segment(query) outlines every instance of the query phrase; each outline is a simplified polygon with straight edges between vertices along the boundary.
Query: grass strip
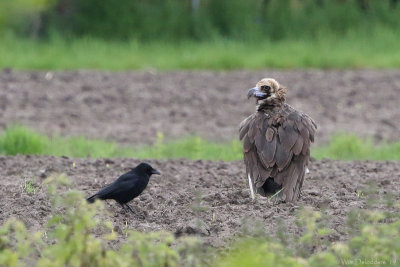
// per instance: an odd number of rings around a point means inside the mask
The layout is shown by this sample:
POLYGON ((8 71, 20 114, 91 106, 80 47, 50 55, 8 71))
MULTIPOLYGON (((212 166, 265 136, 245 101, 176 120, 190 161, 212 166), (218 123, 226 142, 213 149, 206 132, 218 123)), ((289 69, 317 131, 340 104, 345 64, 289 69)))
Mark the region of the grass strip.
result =
POLYGON ((320 37, 313 39, 286 39, 271 41, 267 40, 261 41, 243 42, 220 38, 212 41, 197 42, 193 41, 182 41, 178 43, 155 41, 145 43, 136 41, 108 41, 91 38, 79 38, 68 40, 57 37, 46 40, 39 40, 25 39, 8 35, 0 36, 0 68, 10 68, 26 70, 38 69, 53 70, 95 69, 102 70, 144 70, 155 69, 159 70, 196 69, 222 70, 239 69, 254 69, 277 68, 285 69, 300 68, 400 68, 400 51, 398 47, 400 35, 384 29, 371 33, 375 38, 367 38, 355 33, 343 37, 331 36, 320 37))
MULTIPOLYGON (((93 139, 89 139, 82 137, 61 137, 59 136, 49 137, 24 126, 15 125, 7 127, 0 135, 0 154, 5 155, 29 154, 80 157, 106 158, 119 157, 129 157, 141 159, 170 159, 183 158, 195 160, 199 159, 231 161, 242 159, 242 146, 239 140, 235 140, 230 142, 220 143, 210 142, 199 137, 193 136, 166 142, 163 135, 160 132, 157 137, 157 141, 152 145, 132 147, 122 147, 113 142, 93 139)), ((364 139, 352 134, 341 133, 333 136, 328 145, 312 148, 312 156, 319 160, 325 158, 344 160, 400 160, 400 141, 393 143, 384 143, 376 145, 369 139, 364 139)))

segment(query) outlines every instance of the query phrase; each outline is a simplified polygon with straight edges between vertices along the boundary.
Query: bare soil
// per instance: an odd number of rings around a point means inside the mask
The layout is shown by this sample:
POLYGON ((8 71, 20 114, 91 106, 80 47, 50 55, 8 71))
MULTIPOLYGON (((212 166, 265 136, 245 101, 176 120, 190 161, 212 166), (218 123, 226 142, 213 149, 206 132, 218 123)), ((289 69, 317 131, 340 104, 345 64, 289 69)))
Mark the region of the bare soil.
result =
MULTIPOLYGON (((153 142, 158 131, 171 139, 192 134, 216 141, 227 141, 237 137, 238 123, 254 110, 254 102, 246 99, 247 90, 263 77, 274 77, 288 88, 288 103, 308 114, 318 122, 317 145, 327 142, 330 136, 338 131, 353 132, 363 136, 373 137, 376 141, 385 140, 392 141, 400 139, 400 111, 399 107, 400 71, 339 71, 301 70, 283 71, 266 70, 253 72, 247 71, 219 72, 137 72, 115 73, 89 71, 69 72, 24 72, 0 71, 0 130, 13 123, 27 125, 45 134, 76 135, 108 139, 123 144, 136 145, 153 142)), ((398 162, 344 162, 329 160, 313 161, 305 181, 301 199, 297 204, 273 204, 263 197, 252 203, 250 199, 242 162, 221 162, 178 160, 148 160, 153 166, 162 171, 162 175, 153 177, 144 193, 132 203, 136 214, 125 213, 114 201, 108 201, 106 217, 114 222, 116 232, 122 233, 126 227, 142 231, 166 229, 180 235, 196 235, 211 246, 221 246, 235 236, 260 231, 273 234, 284 227, 289 235, 298 235, 301 230, 296 224, 296 215, 301 206, 310 206, 326 215, 328 224, 335 232, 328 237, 333 241, 347 239, 346 215, 352 210, 368 208, 367 201, 370 184, 376 184, 375 199, 400 200, 400 167, 398 162)), ((42 181, 52 173, 65 173, 72 182, 70 188, 82 190, 87 197, 139 162, 134 159, 75 159, 63 157, 26 156, 4 157, 0 158, 0 225, 9 217, 16 217, 24 221, 29 229, 36 230, 41 228, 52 210, 42 181), (32 181, 37 191, 29 193, 23 188, 27 181, 32 181)), ((394 213, 398 207, 387 208, 378 203, 374 206, 394 213)))
MULTIPOLYGON (((375 200, 384 199, 393 202, 400 200, 400 167, 398 162, 344 162, 329 160, 312 162, 309 174, 305 181, 300 201, 295 204, 282 203, 278 204, 271 203, 265 198, 260 198, 255 202, 251 201, 246 181, 242 162, 223 162, 176 160, 161 161, 157 160, 148 160, 152 165, 162 171, 162 176, 152 176, 148 187, 143 194, 130 203, 136 214, 125 213, 119 205, 113 201, 107 201, 107 212, 105 218, 114 222, 115 230, 122 234, 126 228, 140 231, 161 230, 168 230, 178 235, 197 235, 207 244, 220 247, 237 235, 263 233, 274 235, 279 229, 286 228, 285 232, 291 236, 301 233, 301 227, 296 225, 296 215, 301 207, 308 206, 324 213, 327 225, 334 231, 329 237, 331 242, 348 238, 346 216, 351 210, 369 208, 367 204, 368 196, 372 184, 377 187, 372 196, 375 200)), ((106 184, 111 182, 131 166, 135 166, 139 161, 131 159, 74 159, 61 157, 17 156, 15 157, 0 157, 0 179, 2 183, 0 190, 0 225, 9 217, 16 217, 24 221, 29 229, 36 230, 40 229, 51 212, 51 205, 46 194, 46 186, 42 184, 44 178, 52 173, 66 173, 72 183, 69 188, 83 191, 85 196, 89 196, 106 184), (37 190, 33 193, 27 193, 23 185, 28 181, 32 181, 37 190)), ((388 208, 376 203, 375 207, 392 212, 400 212, 398 207, 388 208)))
POLYGON ((400 81, 400 71, 396 70, 379 71, 367 70, 346 71, 296 70, 283 71, 266 70, 262 71, 241 71, 219 72, 204 71, 188 72, 135 72, 115 73, 90 71, 68 72, 27 72, 5 71, 0 72, 0 129, 4 129, 8 124, 17 123, 29 126, 45 134, 74 135, 109 139, 124 144, 137 145, 154 142, 157 132, 162 132, 169 139, 195 134, 211 140, 220 141, 229 141, 237 137, 239 123, 254 111, 254 101, 246 100, 247 90, 255 85, 262 77, 274 77, 289 89, 287 102, 297 109, 301 110, 313 117, 319 126, 316 139, 317 144, 327 142, 332 134, 342 131, 355 133, 376 140, 397 141, 400 137, 400 111, 399 107, 400 81))

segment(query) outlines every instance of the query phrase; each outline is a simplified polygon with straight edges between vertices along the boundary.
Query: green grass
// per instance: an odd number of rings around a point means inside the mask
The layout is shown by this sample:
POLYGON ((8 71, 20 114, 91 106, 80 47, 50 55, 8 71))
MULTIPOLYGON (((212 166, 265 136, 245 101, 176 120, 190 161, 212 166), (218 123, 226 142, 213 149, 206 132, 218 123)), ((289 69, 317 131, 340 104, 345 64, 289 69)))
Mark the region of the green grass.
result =
POLYGON ((17 38, 9 35, 0 36, 0 68, 29 69, 63 70, 86 69, 114 70, 149 69, 167 70, 174 69, 212 69, 216 70, 237 69, 294 68, 395 68, 400 67, 400 50, 397 46, 400 42, 400 34, 382 28, 380 31, 371 33, 375 38, 363 37, 356 33, 340 37, 329 36, 312 39, 300 39, 273 41, 244 42, 220 39, 213 41, 198 42, 190 41, 183 41, 179 43, 157 42, 144 43, 135 41, 124 42, 120 41, 107 41, 89 38, 83 38, 67 41, 60 38, 53 38, 46 41, 17 38))
POLYGON ((200 159, 232 161, 242 159, 242 148, 241 144, 238 140, 227 143, 216 143, 207 141, 199 137, 188 137, 164 143, 162 134, 159 134, 156 143, 151 146, 143 147, 137 149, 133 149, 131 157, 142 158, 164 158, 162 159, 175 158, 200 159))
POLYGON ((72 137, 68 138, 56 137, 51 138, 36 132, 23 126, 10 126, 0 136, 0 153, 5 155, 30 154, 81 157, 114 157, 119 154, 123 153, 123 149, 117 147, 114 143, 97 140, 91 140, 81 137, 72 137))
POLYGON ((230 161, 239 159, 243 156, 240 141, 233 141, 230 143, 222 143, 222 144, 210 142, 198 137, 188 137, 173 141, 165 142, 162 133, 158 133, 157 142, 150 146, 144 146, 123 148, 112 142, 108 142, 103 140, 90 140, 83 137, 50 137, 43 135, 23 126, 9 126, 4 132, 0 134, 0 154, 6 155, 29 154, 80 157, 92 157, 96 158, 101 157, 107 158, 112 157, 123 157, 165 159, 172 158, 204 159, 213 160, 225 160, 230 161))
POLYGON ((374 145, 371 139, 363 139, 353 134, 346 134, 342 133, 336 135, 331 138, 329 145, 318 147, 312 149, 312 156, 318 159, 327 158, 343 160, 400 160, 400 141, 392 143, 383 143, 379 145, 374 145))
MULTIPOLYGON (((215 160, 233 161, 242 159, 242 144, 237 140, 225 143, 216 143, 207 141, 199 137, 188 137, 166 142, 162 134, 158 133, 157 142, 149 146, 127 147, 121 147, 114 143, 101 140, 90 140, 83 137, 50 137, 43 135, 23 126, 12 126, 7 128, 4 132, 0 134, 0 154, 6 155, 27 154, 50 155, 58 156, 106 158, 115 157, 129 157, 143 159, 164 159, 177 158, 215 160)), ((312 148, 312 156, 318 159, 327 158, 343 160, 400 160, 400 141, 395 143, 375 145, 369 140, 365 140, 351 134, 338 134, 333 137, 329 145, 312 148)))

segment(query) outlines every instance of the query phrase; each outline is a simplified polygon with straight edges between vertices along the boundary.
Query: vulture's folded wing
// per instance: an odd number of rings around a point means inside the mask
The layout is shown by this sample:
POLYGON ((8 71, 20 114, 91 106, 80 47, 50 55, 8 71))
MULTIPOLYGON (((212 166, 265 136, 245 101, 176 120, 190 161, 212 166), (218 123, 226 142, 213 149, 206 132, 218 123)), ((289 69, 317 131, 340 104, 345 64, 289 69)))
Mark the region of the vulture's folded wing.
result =
POLYGON ((282 186, 286 201, 292 201, 297 198, 304 178, 305 169, 310 151, 310 143, 314 141, 314 135, 316 130, 316 126, 313 120, 306 115, 293 110, 287 113, 287 116, 273 117, 262 112, 257 112, 242 122, 239 133, 240 137, 243 141, 244 159, 247 173, 251 176, 256 187, 258 188, 262 186, 268 177, 274 178, 274 182, 282 186))

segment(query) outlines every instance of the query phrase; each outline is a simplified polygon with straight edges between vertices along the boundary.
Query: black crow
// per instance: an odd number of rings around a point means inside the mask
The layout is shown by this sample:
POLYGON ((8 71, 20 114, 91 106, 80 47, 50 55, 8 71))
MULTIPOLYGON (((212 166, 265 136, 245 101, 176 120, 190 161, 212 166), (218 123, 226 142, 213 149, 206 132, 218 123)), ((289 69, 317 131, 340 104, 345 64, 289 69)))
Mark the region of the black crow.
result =
POLYGON ((298 200, 305 174, 308 171, 307 166, 310 155, 310 146, 313 141, 317 126, 313 120, 307 115, 294 109, 289 105, 285 103, 286 93, 286 89, 283 87, 274 79, 266 78, 257 83, 256 87, 249 90, 248 94, 248 98, 253 97, 257 98, 257 105, 256 112, 250 116, 241 123, 239 132, 240 138, 243 142, 244 160, 252 198, 254 199, 254 191, 264 196, 273 195, 277 194, 283 200, 289 202, 293 202, 298 200))
POLYGON ((93 203, 97 199, 113 199, 119 203, 126 212, 126 208, 133 212, 132 208, 127 204, 130 201, 141 194, 146 187, 152 174, 159 174, 161 173, 148 164, 146 163, 140 163, 139 165, 132 169, 128 172, 120 176, 117 180, 105 187, 95 194, 87 199, 88 203, 93 203))

